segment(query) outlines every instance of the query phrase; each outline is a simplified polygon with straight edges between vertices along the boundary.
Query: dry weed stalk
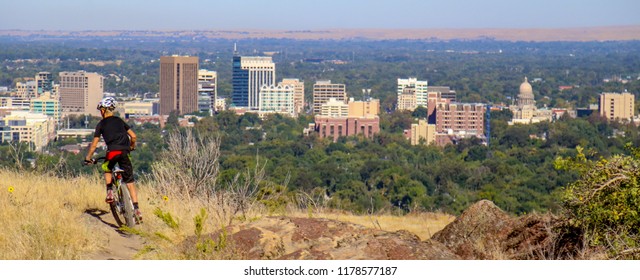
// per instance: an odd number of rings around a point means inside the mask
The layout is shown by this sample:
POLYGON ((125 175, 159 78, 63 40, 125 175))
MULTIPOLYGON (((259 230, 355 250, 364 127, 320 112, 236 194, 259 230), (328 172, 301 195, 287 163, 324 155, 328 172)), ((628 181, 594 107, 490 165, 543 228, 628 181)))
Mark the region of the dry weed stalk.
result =
POLYGON ((183 196, 190 201, 194 196, 205 197, 209 200, 217 190, 216 182, 219 171, 220 143, 220 137, 199 137, 190 130, 184 132, 176 131, 169 133, 167 140, 167 149, 163 152, 162 159, 152 165, 153 172, 151 176, 157 187, 161 192, 178 196, 183 196))

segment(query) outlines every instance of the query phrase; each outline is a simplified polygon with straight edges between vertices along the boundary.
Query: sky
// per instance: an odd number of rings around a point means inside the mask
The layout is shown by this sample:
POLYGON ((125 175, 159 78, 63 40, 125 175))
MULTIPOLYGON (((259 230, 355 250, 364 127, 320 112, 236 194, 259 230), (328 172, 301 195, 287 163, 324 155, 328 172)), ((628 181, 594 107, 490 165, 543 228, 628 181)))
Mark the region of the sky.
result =
POLYGON ((159 0, 0 0, 0 30, 12 29, 31 30, 200 30, 241 29, 310 30, 349 28, 558 28, 633 25, 640 25, 640 0, 436 0, 227 0, 179 0, 175 1, 159 0))

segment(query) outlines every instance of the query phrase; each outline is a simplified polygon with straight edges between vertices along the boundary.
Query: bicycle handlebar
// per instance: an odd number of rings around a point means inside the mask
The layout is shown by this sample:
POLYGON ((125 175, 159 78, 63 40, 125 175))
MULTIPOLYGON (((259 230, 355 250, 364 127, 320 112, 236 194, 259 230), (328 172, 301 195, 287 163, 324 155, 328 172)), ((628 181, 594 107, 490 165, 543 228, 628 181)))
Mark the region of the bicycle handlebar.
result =
POLYGON ((93 159, 89 160, 91 161, 84 160, 83 165, 97 164, 100 160, 104 160, 107 158, 103 156, 101 157, 100 157, 93 159))

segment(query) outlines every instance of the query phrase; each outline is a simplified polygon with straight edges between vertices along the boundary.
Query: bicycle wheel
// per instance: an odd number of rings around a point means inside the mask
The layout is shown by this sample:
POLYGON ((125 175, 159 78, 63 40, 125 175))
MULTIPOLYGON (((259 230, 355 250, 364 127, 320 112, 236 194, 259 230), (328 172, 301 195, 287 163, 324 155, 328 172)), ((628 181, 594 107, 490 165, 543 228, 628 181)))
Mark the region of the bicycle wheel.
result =
POLYGON ((116 180, 115 186, 116 190, 114 193, 114 202, 110 204, 111 211, 119 227, 125 225, 132 228, 135 224, 133 204, 131 198, 129 191, 125 183, 124 183, 121 178, 116 180))

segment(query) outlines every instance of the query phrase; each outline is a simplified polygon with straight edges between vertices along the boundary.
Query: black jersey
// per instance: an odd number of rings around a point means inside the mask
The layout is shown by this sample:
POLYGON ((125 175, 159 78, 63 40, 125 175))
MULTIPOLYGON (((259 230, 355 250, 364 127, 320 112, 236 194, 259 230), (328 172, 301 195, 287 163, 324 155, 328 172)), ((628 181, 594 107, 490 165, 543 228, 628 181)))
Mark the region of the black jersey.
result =
POLYGON ((130 140, 127 132, 130 128, 130 126, 120 118, 115 116, 111 116, 103 119, 97 124, 94 134, 94 137, 98 137, 102 136, 107 146, 108 150, 112 151, 119 150, 124 150, 128 151, 130 148, 130 140))

